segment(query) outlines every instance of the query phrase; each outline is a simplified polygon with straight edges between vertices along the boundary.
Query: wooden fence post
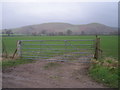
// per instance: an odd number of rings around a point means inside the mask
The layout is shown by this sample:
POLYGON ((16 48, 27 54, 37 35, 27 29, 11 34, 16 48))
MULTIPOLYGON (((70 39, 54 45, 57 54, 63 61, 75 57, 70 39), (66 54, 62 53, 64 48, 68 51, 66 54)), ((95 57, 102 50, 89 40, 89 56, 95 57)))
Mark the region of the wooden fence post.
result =
POLYGON ((100 50, 100 38, 98 38, 97 34, 96 36, 95 47, 95 51, 94 58, 97 60, 100 56, 99 52, 100 50))
POLYGON ((21 57, 21 41, 17 41, 17 46, 18 56, 21 57))
POLYGON ((13 59, 18 51, 18 45, 19 41, 17 41, 16 44, 16 48, 13 54, 12 59, 13 59))

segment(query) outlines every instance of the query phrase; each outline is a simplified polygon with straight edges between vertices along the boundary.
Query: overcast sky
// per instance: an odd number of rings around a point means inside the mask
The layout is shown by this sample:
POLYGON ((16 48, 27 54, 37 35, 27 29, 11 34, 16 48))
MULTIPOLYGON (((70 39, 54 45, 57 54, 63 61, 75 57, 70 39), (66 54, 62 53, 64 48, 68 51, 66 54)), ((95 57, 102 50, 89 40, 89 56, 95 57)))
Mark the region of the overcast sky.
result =
MULTIPOLYGON (((26 3, 16 2, 6 2, 2 3, 2 14, 0 14, 0 17, 2 17, 2 27, 0 25, 0 28, 5 28, 9 29, 10 28, 15 28, 28 25, 38 24, 52 22, 61 22, 73 24, 86 24, 95 22, 103 24, 114 27, 117 27, 118 25, 118 3, 116 2, 62 2, 47 2, 38 3, 30 2, 26 3)), ((1 8, 1 3, 0 6, 1 8)))

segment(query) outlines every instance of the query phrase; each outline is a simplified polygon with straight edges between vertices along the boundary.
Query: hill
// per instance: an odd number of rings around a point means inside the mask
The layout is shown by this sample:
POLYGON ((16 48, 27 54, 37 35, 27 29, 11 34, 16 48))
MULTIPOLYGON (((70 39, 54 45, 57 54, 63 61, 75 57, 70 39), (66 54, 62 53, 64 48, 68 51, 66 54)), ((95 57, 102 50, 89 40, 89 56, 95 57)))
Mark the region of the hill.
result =
POLYGON ((25 26, 20 28, 12 29, 14 33, 25 34, 30 34, 34 33, 39 34, 44 33, 48 34, 49 33, 57 33, 61 32, 65 33, 68 31, 66 30, 70 30, 75 34, 82 34, 80 33, 85 34, 104 34, 115 33, 117 32, 117 28, 107 26, 103 24, 95 23, 86 24, 80 25, 75 25, 67 23, 45 23, 41 24, 33 25, 25 26))

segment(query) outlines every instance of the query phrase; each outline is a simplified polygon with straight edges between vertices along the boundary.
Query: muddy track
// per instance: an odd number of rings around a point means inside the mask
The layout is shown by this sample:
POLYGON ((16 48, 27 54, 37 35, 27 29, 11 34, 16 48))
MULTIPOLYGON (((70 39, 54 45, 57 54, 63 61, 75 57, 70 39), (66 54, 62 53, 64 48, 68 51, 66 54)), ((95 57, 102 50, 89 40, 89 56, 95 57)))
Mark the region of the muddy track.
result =
POLYGON ((4 70, 3 71, 3 88, 104 88, 106 87, 101 84, 96 82, 89 77, 88 72, 89 65, 88 63, 68 62, 55 62, 60 65, 58 66, 52 67, 45 69, 45 65, 46 65, 50 62, 46 61, 36 61, 36 62, 28 64, 21 65, 4 70))

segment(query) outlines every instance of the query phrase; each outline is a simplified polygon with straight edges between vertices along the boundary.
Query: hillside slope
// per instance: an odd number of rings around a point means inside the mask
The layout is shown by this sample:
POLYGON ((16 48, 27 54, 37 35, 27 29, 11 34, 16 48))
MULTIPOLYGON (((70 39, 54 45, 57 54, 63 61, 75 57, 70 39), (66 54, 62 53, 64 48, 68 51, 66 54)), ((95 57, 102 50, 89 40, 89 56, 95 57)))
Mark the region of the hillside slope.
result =
POLYGON ((46 33, 57 32, 62 32, 64 33, 68 30, 70 30, 75 33, 80 34, 82 32, 90 34, 99 33, 108 33, 117 31, 117 28, 110 27, 102 24, 97 23, 93 23, 80 25, 74 25, 66 23, 42 23, 44 24, 33 25, 25 26, 20 28, 12 29, 14 33, 26 34, 37 33, 37 34, 43 32, 41 31, 46 31, 46 33))

